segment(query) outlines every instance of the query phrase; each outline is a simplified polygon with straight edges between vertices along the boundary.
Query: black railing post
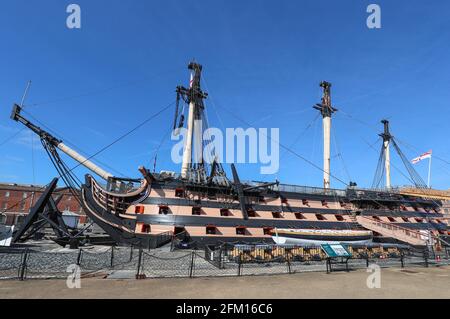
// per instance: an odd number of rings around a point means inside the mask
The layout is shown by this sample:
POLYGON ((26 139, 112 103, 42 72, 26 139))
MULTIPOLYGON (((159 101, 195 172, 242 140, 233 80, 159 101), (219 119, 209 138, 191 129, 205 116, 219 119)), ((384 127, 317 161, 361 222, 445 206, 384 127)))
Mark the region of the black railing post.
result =
POLYGON ((404 268, 404 254, 402 250, 400 253, 401 268, 404 268))
POLYGON ((111 248, 111 259, 110 264, 112 269, 114 266, 114 251, 115 247, 113 245, 111 248))
POLYGON ((238 265, 238 276, 241 276, 242 274, 242 253, 239 254, 238 265))
POLYGON ((142 247, 139 247, 138 258, 138 263, 137 268, 136 279, 141 279, 141 268, 142 256, 143 250, 142 252, 142 247))
POLYGON ((131 243, 130 248, 130 257, 129 262, 131 262, 133 258, 133 246, 131 243))
POLYGON ((80 266, 81 262, 82 254, 82 250, 83 249, 79 248, 77 259, 77 266, 80 266))
POLYGON ((425 266, 427 269, 429 266, 428 257, 428 253, 427 248, 426 248, 423 253, 424 256, 425 266))
POLYGON ((289 259, 287 252, 285 258, 287 263, 288 269, 288 273, 291 274, 291 270, 290 257, 289 259))
POLYGON ((194 269, 195 257, 195 253, 196 252, 192 251, 191 256, 191 260, 189 272, 189 278, 192 278, 193 277, 194 269))
POLYGON ((24 253, 22 255, 22 260, 21 265, 19 271, 19 280, 23 281, 25 279, 26 275, 27 262, 29 251, 27 248, 24 253))

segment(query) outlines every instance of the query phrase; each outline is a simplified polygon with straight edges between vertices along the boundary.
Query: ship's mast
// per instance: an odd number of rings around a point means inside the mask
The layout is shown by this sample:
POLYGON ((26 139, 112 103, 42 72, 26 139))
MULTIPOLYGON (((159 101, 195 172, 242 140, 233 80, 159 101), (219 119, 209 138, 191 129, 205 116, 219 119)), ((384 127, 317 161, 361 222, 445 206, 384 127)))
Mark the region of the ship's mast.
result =
POLYGON ((192 155, 193 143, 195 148, 195 164, 199 166, 197 168, 203 167, 203 159, 202 146, 203 142, 202 137, 202 115, 204 107, 203 100, 208 95, 202 91, 200 85, 202 66, 194 62, 191 62, 188 67, 191 72, 190 81, 190 85, 188 89, 181 87, 177 87, 177 92, 187 96, 187 101, 189 104, 189 110, 187 128, 187 134, 183 153, 183 157, 181 173, 182 178, 189 178, 189 172, 193 167, 192 155))
POLYGON ((389 125, 389 121, 387 120, 382 120, 381 122, 384 126, 384 132, 380 135, 383 139, 384 150, 385 158, 385 162, 386 182, 386 188, 391 188, 391 184, 390 163, 390 142, 392 138, 392 135, 390 134, 389 125))
POLYGON ((331 104, 331 83, 324 81, 322 81, 319 86, 323 88, 323 95, 321 104, 317 104, 313 107, 320 111, 322 115, 323 119, 323 173, 324 171, 323 184, 325 189, 330 189, 330 146, 331 124, 331 118, 333 113, 337 111, 331 104))
POLYGON ((35 133, 40 136, 41 139, 44 139, 54 146, 56 147, 79 163, 87 168, 102 178, 107 181, 114 176, 112 174, 104 170, 92 162, 88 159, 66 145, 60 140, 56 138, 49 133, 37 126, 32 123, 20 114, 22 109, 19 105, 15 104, 12 111, 11 118, 16 121, 21 123, 30 129, 35 133))

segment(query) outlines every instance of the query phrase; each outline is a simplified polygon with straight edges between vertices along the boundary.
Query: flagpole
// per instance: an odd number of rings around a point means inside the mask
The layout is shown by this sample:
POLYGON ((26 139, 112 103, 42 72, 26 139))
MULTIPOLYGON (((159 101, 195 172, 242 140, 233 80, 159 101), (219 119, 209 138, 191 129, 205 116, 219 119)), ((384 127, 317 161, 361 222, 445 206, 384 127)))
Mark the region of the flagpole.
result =
POLYGON ((429 161, 428 176, 428 188, 430 188, 430 181, 431 173, 431 169, 432 155, 430 155, 429 161))

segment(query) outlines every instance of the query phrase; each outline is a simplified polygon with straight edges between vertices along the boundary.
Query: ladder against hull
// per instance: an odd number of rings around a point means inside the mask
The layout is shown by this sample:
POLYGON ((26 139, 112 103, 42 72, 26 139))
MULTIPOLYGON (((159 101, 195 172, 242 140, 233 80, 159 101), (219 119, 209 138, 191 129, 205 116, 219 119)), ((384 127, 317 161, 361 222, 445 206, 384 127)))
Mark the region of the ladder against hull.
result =
POLYGON ((356 216, 356 219, 359 224, 365 228, 378 233, 385 237, 391 237, 406 243, 416 246, 426 246, 429 239, 425 234, 395 225, 378 221, 372 218, 364 216, 356 216))

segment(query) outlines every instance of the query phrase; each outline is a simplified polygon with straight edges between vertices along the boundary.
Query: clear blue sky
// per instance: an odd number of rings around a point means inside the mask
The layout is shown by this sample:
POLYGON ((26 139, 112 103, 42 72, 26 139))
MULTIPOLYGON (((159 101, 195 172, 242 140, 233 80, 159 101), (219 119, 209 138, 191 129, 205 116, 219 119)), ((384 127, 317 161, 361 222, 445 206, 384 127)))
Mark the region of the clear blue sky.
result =
MULTIPOLYGON (((0 5, 0 143, 19 131, 20 125, 9 120, 12 103, 20 101, 27 80, 34 81, 26 102, 27 111, 88 154, 92 154, 173 100, 176 85, 187 85, 187 64, 193 57, 204 66, 204 76, 211 99, 206 102, 211 123, 218 127, 238 127, 244 125, 220 108, 225 107, 257 127, 280 127, 281 143, 289 146, 318 113, 311 107, 320 100, 319 82, 324 79, 333 83, 332 94, 334 103, 340 110, 333 120, 333 132, 351 178, 361 186, 370 186, 377 165, 379 143, 370 149, 382 128, 378 121, 386 117, 391 121, 393 133, 399 140, 410 144, 418 150, 402 146, 409 159, 432 148, 436 156, 450 161, 449 127, 450 123, 450 5, 448 1, 376 1, 213 0, 160 1, 46 0, 39 1, 3 0, 0 5), (66 6, 74 1, 82 7, 82 30, 66 29, 66 6), (366 26, 366 6, 374 1, 382 8, 382 29, 370 31, 366 26)), ((56 174, 38 140, 26 130, 0 146, 0 181, 45 184, 56 174)), ((172 108, 100 155, 98 159, 119 171, 134 177, 140 176, 136 168, 142 164, 150 166, 157 146, 170 127, 173 115, 172 108)), ((275 176, 259 176, 259 165, 237 166, 243 179, 271 180, 277 178, 286 183, 321 186, 323 173, 290 154, 283 154, 279 173, 275 176)), ((321 123, 317 120, 292 149, 321 167, 321 123)), ((434 158, 432 183, 436 188, 449 188, 450 165, 434 158)), ((170 160, 170 141, 166 141, 159 153, 158 169, 179 170, 170 160)), ((333 141, 332 172, 340 178, 349 181, 333 141)), ((402 185, 409 182, 393 168, 393 183, 402 185)), ((427 162, 415 166, 426 180, 427 162)), ((343 187, 338 181, 332 181, 333 187, 343 187)), ((76 169, 79 176, 85 174, 85 169, 76 169)), ((402 167, 396 156, 393 165, 402 167)))

